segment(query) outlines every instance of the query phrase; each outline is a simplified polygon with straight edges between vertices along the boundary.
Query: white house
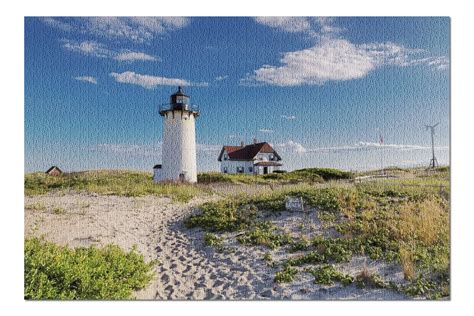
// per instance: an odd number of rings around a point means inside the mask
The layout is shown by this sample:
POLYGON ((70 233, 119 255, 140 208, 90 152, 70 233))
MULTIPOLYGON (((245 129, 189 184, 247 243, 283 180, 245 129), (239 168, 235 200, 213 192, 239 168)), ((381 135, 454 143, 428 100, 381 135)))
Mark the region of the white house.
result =
POLYGON ((221 162, 221 172, 224 173, 235 174, 239 173, 246 174, 267 174, 272 173, 283 165, 277 161, 283 160, 273 148, 271 145, 266 142, 257 143, 254 139, 254 143, 245 146, 242 142, 240 146, 223 146, 217 161, 221 162))

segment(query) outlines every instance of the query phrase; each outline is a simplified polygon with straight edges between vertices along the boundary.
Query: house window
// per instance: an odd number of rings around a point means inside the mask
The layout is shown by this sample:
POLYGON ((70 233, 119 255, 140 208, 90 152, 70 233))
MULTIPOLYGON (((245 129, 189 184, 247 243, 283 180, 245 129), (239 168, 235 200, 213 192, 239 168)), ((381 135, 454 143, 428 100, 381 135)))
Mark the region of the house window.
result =
POLYGON ((253 167, 248 167, 249 172, 252 173, 253 171, 253 167))
POLYGON ((226 154, 224 154, 224 160, 227 160, 228 159, 228 155, 226 154))
POLYGON ((224 173, 227 173, 228 171, 227 167, 224 167, 223 170, 224 173))
POLYGON ((237 173, 244 173, 244 167, 240 166, 242 167, 237 167, 237 173))
POLYGON ((275 157, 272 153, 270 156, 270 160, 274 160, 275 158, 275 157))

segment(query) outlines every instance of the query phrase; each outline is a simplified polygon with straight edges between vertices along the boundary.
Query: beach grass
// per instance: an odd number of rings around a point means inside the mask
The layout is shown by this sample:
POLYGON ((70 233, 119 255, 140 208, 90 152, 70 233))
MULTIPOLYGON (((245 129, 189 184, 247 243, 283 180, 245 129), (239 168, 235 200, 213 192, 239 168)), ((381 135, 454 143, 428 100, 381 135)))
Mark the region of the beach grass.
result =
POLYGON ((326 168, 308 168, 291 171, 292 172, 279 172, 263 175, 235 174, 227 174, 216 172, 198 173, 198 182, 206 184, 211 183, 221 183, 244 184, 285 184, 308 183, 321 183, 332 180, 345 180, 353 178, 353 173, 336 169, 326 168))
POLYGON ((281 269, 275 277, 275 282, 291 282, 299 272, 298 268, 310 266, 312 275, 319 275, 323 283, 341 278, 347 280, 327 266, 320 266, 350 261, 354 255, 366 256, 373 260, 385 261, 400 264, 407 283, 403 286, 390 286, 382 279, 361 278, 360 284, 374 284, 383 285, 412 296, 422 296, 429 299, 436 299, 449 296, 450 255, 449 188, 449 169, 441 168, 428 174, 424 171, 416 170, 405 170, 412 175, 406 178, 386 179, 359 183, 335 185, 331 187, 321 187, 305 184, 275 190, 258 195, 243 195, 216 202, 207 203, 201 207, 201 212, 193 215, 186 220, 188 227, 199 227, 204 230, 221 233, 232 231, 240 231, 237 241, 243 245, 265 247, 271 250, 283 247, 288 253, 288 258, 280 263, 281 269), (262 220, 262 214, 272 213, 277 214, 285 211, 285 200, 287 196, 301 197, 311 212, 325 222, 327 228, 337 231, 337 237, 329 237, 317 236, 310 239, 305 237, 295 238, 280 230, 270 222, 262 220), (241 216, 242 209, 253 209, 252 216, 241 216), (296 251, 300 252, 295 257, 290 254, 296 251))
POLYGON ((25 195, 29 196, 47 194, 45 193, 56 192, 64 193, 71 192, 84 192, 105 195, 129 196, 134 197, 140 196, 153 195, 169 197, 176 201, 186 202, 198 195, 205 194, 209 192, 206 188, 190 184, 176 183, 153 183, 151 174, 144 172, 113 170, 102 170, 98 171, 90 171, 67 173, 62 174, 58 176, 51 176, 41 172, 35 173, 30 173, 25 175, 25 195))

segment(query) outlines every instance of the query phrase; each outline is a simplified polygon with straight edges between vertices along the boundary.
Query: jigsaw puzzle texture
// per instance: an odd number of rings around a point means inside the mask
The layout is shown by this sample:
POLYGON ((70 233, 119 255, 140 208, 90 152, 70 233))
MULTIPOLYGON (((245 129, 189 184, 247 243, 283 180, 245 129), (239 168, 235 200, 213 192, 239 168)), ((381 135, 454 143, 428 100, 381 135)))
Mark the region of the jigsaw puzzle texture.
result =
POLYGON ((450 299, 450 18, 442 17, 26 17, 25 22, 25 299, 268 300, 373 300, 450 299))

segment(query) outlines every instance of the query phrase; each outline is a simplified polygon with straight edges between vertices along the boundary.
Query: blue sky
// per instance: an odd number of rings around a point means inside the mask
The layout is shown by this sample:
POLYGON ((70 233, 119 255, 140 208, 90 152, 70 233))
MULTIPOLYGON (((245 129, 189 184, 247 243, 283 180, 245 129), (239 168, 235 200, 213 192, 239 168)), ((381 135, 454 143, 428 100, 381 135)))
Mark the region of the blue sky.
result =
POLYGON ((25 18, 25 172, 44 170, 55 164, 67 171, 104 168, 149 170, 161 160, 162 123, 157 105, 167 102, 170 94, 181 84, 193 103, 200 106, 201 114, 197 121, 198 171, 218 170, 217 157, 222 144, 250 143, 255 138, 272 143, 282 157, 286 170, 316 166, 348 169, 368 169, 391 165, 407 166, 428 165, 430 157, 430 136, 424 125, 440 122, 436 136, 436 154, 440 163, 449 164, 449 65, 450 43, 448 18, 190 18, 25 18), (383 134, 384 144, 379 144, 379 134, 383 134))

